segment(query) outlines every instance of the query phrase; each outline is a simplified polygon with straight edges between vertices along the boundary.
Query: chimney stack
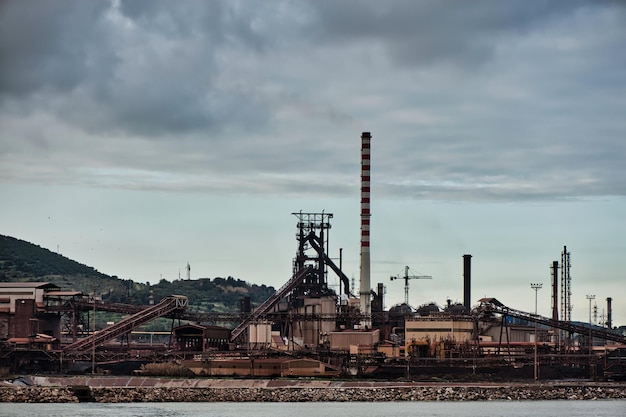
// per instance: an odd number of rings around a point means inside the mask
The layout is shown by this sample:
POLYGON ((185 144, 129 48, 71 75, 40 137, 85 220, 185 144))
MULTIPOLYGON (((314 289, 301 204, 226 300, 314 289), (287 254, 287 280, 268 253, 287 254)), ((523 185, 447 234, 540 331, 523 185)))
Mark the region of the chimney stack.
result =
POLYGON ((558 285, 558 279, 559 275, 558 273, 559 265, 559 261, 553 261, 552 270, 552 320, 558 321, 558 310, 559 312, 558 294, 559 290, 558 285))
POLYGON ((472 255, 468 254, 463 255, 464 261, 464 301, 463 303, 467 313, 471 312, 471 261, 472 255))
POLYGON ((370 210, 370 152, 371 136, 370 132, 362 132, 361 163, 361 259, 360 282, 360 309, 365 318, 361 323, 363 327, 371 327, 371 306, 370 301, 371 297, 370 272, 370 219, 371 215, 370 210))
POLYGON ((608 329, 612 329, 612 299, 613 298, 609 297, 606 299, 607 303, 607 327, 608 329))

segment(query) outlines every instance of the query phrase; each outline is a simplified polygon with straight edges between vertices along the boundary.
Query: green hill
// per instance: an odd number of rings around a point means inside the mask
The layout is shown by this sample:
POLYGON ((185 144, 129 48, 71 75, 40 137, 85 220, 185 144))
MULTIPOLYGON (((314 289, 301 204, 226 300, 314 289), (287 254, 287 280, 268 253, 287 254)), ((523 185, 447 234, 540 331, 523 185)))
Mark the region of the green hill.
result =
POLYGON ((252 306, 259 305, 275 292, 274 287, 252 285, 243 280, 230 277, 203 278, 195 280, 178 280, 171 282, 164 279, 153 285, 126 280, 104 274, 89 266, 82 264, 34 244, 12 237, 0 235, 0 282, 25 281, 34 281, 51 282, 65 290, 74 290, 90 293, 95 289, 102 297, 104 301, 148 305, 151 294, 156 302, 167 295, 180 294, 189 297, 190 310, 202 312, 219 312, 234 313, 239 312, 239 302, 244 297, 250 297, 252 306))

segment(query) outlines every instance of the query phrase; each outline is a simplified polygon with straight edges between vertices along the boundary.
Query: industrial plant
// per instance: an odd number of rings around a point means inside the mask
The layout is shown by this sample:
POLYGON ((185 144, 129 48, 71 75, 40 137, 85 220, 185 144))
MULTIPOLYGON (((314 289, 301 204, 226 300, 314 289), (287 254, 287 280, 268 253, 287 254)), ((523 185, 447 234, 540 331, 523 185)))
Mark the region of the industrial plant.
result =
MULTIPOLYGON (((293 262, 293 275, 271 296, 255 308, 244 298, 238 314, 190 312, 186 295, 173 294, 149 305, 134 305, 103 302, 93 295, 66 290, 48 282, 0 283, 0 370, 6 374, 19 372, 82 373, 115 373, 125 369, 141 370, 128 364, 175 363, 200 376, 256 377, 293 377, 432 378, 444 375, 448 378, 515 378, 535 379, 582 378, 614 380, 626 378, 626 336, 611 323, 612 298, 607 298, 607 318, 602 325, 572 321, 570 252, 563 246, 560 260, 552 263, 551 317, 543 317, 534 312, 520 311, 504 305, 495 298, 472 299, 472 254, 458 254, 464 277, 458 286, 464 302, 455 304, 449 299, 443 307, 430 303, 413 308, 409 303, 409 279, 432 279, 426 275, 411 275, 408 265, 403 274, 390 279, 404 280, 405 302, 385 310, 383 282, 372 287, 370 273, 370 190, 371 134, 363 131, 361 138, 360 277, 358 288, 343 272, 341 256, 338 263, 327 252, 333 214, 329 212, 295 212, 297 249, 293 262), (171 318, 171 330, 156 343, 135 337, 141 326, 158 318, 171 318), (96 330, 94 316, 103 311, 121 313, 125 318, 96 330), (330 274, 338 277, 338 292, 329 284, 330 274)), ((536 293, 542 284, 530 284, 536 293)))

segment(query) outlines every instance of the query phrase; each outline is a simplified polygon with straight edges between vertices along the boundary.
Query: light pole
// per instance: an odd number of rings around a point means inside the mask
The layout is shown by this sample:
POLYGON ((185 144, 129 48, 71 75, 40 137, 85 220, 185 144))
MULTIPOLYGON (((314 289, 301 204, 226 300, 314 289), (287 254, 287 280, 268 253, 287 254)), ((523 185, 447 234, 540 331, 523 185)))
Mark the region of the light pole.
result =
POLYGON ((592 311, 592 300, 596 299, 595 298, 595 295, 591 294, 592 295, 586 295, 586 297, 589 301, 589 323, 591 329, 592 315, 591 317, 592 311))
POLYGON ((537 343, 538 335, 537 336, 538 328, 536 319, 537 313, 537 298, 538 290, 542 288, 542 283, 530 283, 531 287, 535 292, 535 308, 534 312, 535 318, 534 346, 534 380, 537 381, 538 379, 538 357, 537 359, 538 353, 538 347, 537 343))
POLYGON ((591 305, 593 300, 595 299, 595 295, 591 294, 587 295, 586 296, 586 297, 589 301, 589 373, 590 379, 592 376, 591 372, 592 358, 592 347, 593 343, 592 338, 592 324, 591 315, 592 309, 591 305))

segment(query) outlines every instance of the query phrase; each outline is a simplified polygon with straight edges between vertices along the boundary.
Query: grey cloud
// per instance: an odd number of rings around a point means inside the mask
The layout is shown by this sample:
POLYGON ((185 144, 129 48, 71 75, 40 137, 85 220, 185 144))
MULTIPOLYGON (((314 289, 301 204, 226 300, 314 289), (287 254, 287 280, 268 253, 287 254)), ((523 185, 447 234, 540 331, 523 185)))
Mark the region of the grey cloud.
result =
POLYGON ((594 2, 579 0, 538 0, 533 2, 488 0, 477 1, 435 0, 419 1, 407 0, 375 1, 350 0, 341 2, 311 1, 310 5, 318 14, 317 36, 328 42, 352 42, 357 41, 380 42, 384 44, 393 60, 400 64, 414 66, 427 66, 435 64, 449 64, 462 67, 473 67, 492 57, 501 39, 520 35, 555 18, 561 18, 574 12, 585 5, 592 6, 594 2))
POLYGON ((64 181, 145 189, 334 194, 358 193, 359 137, 361 130, 373 131, 373 175, 381 195, 461 199, 537 199, 626 194, 622 167, 625 156, 623 110, 626 55, 617 53, 626 36, 621 20, 625 12, 609 3, 574 1, 493 2, 425 1, 359 2, 198 2, 120 1, 118 10, 106 2, 43 2, 42 8, 29 8, 16 1, 3 3, 0 13, 0 54, 16 58, 0 61, 0 106, 4 131, 0 133, 3 178, 36 180, 43 171, 64 181), (586 30, 589 24, 605 23, 598 29, 586 30))
POLYGON ((78 4, 70 0, 40 1, 35 6, 32 2, 6 1, 0 5, 0 55, 2 59, 0 66, 0 98, 6 94, 17 96, 31 93, 39 89, 69 90, 75 87, 86 79, 88 67, 87 58, 89 48, 99 48, 93 24, 107 7, 105 2, 82 2, 78 4))
POLYGON ((239 7, 233 2, 121 2, 118 11, 108 2, 76 2, 57 0, 41 2, 39 8, 19 1, 5 2, 0 15, 0 54, 4 57, 0 72, 0 104, 9 109, 23 103, 30 109, 43 101, 63 119, 89 130, 106 132, 112 130, 122 133, 159 135, 203 129, 219 129, 224 126, 259 125, 266 117, 266 102, 257 94, 253 85, 242 88, 224 83, 222 79, 237 62, 224 61, 224 50, 241 49, 241 54, 258 53, 271 43, 272 35, 259 24, 273 10, 239 7))

